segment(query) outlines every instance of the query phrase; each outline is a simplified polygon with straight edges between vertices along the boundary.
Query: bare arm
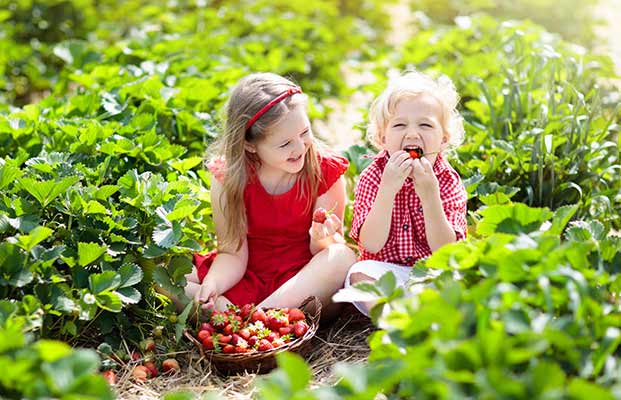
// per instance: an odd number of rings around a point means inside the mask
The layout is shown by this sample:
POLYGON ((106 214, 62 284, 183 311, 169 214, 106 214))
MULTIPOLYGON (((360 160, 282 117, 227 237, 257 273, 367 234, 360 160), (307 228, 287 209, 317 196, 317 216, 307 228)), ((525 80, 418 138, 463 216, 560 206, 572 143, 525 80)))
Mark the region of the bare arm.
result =
POLYGON ((317 198, 314 209, 321 208, 328 210, 332 210, 333 214, 322 224, 313 221, 310 232, 311 239, 310 244, 310 250, 313 255, 319 252, 333 243, 344 243, 345 241, 342 236, 343 228, 343 220, 346 198, 345 179, 342 175, 330 188, 327 192, 317 198))
POLYGON ((456 241, 456 235, 444 212, 438 181, 433 172, 432 164, 425 158, 414 161, 413 174, 415 178, 415 186, 417 193, 420 197, 423 209, 425 229, 428 244, 432 252, 444 245, 456 241))
POLYGON ((385 245, 389 237, 395 196, 401 188, 411 170, 411 161, 409 155, 403 151, 397 151, 390 158, 384 170, 375 200, 360 230, 359 239, 360 243, 366 251, 373 253, 379 252, 385 245))
MULTIPOLYGON (((218 246, 218 253, 196 296, 197 301, 201 299, 208 300, 214 295, 219 295, 225 292, 241 280, 246 271, 248 259, 248 249, 246 237, 244 238, 240 248, 236 250, 234 245, 222 246, 218 246)), ((222 195, 223 189, 220 183, 215 178, 212 182, 211 193, 212 212, 215 224, 215 228, 217 237, 222 237, 228 223, 224 216, 225 199, 222 195)))

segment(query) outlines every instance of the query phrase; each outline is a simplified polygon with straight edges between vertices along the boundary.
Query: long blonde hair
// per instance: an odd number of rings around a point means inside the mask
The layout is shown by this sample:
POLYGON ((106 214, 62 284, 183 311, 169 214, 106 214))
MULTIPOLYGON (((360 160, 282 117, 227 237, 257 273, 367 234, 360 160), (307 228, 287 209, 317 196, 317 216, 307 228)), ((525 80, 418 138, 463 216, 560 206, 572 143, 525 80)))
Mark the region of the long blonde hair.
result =
MULTIPOLYGON (((288 79, 272 73, 255 73, 242 78, 233 90, 224 110, 224 125, 222 133, 214 145, 215 157, 223 157, 225 162, 224 170, 223 193, 226 203, 223 212, 227 222, 225 234, 217 239, 219 247, 226 245, 239 249, 247 232, 246 209, 244 203, 244 191, 250 177, 251 170, 257 171, 262 161, 253 153, 246 151, 245 142, 256 143, 264 139, 268 133, 269 128, 296 107, 307 107, 307 97, 300 93, 286 98, 272 107, 264 114, 246 131, 246 126, 249 120, 268 103, 282 93, 296 85, 288 79)), ((304 166, 297 178, 303 180, 299 194, 301 198, 307 189, 310 195, 306 210, 310 211, 316 199, 320 177, 320 168, 316 145, 313 140, 306 155, 304 166)))

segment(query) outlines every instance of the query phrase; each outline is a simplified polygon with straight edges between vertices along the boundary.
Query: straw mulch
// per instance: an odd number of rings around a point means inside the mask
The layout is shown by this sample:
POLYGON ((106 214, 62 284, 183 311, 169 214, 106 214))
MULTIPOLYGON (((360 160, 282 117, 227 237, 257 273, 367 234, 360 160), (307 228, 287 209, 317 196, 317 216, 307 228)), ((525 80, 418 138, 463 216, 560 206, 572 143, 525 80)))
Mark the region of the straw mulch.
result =
MULTIPOLYGON (((115 390, 119 399, 160 399, 166 393, 182 390, 202 395, 208 393, 216 394, 222 398, 248 400, 256 397, 255 379, 261 376, 250 372, 227 377, 220 374, 210 366, 207 360, 201 359, 198 351, 188 351, 172 355, 178 359, 182 368, 182 372, 174 376, 159 376, 141 384, 134 383, 130 378, 133 364, 118 372, 118 381, 115 390)), ((321 326, 313 340, 312 351, 304 357, 313 372, 312 386, 335 384, 331 369, 336 362, 365 363, 369 353, 367 338, 376 329, 369 320, 360 314, 352 307, 347 307, 337 320, 326 326, 321 326)))

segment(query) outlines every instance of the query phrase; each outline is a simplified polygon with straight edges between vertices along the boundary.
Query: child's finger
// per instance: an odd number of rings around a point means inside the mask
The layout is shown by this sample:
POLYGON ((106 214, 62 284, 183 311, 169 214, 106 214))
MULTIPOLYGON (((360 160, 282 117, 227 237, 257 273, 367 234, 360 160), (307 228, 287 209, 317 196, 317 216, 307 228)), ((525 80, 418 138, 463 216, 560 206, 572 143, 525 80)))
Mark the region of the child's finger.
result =
POLYGON ((420 160, 420 162, 426 173, 431 173, 433 172, 433 167, 431 163, 426 157, 422 157, 420 160))

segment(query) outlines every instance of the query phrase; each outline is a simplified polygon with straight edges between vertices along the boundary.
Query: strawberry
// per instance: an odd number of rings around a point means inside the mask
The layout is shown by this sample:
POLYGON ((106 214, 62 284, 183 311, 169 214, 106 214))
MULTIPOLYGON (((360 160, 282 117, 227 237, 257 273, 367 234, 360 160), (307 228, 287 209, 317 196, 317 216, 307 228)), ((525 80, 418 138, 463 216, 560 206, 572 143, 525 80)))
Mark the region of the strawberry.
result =
POLYGON ((288 317, 290 322, 292 323, 300 320, 304 320, 305 318, 303 311, 298 308, 293 308, 288 311, 288 317))
POLYGON ((283 339, 281 338, 276 338, 272 343, 273 348, 276 348, 284 345, 285 343, 283 339))
POLYGON ((239 335, 244 339, 247 340, 250 338, 251 334, 249 329, 248 328, 244 328, 239 331, 239 335))
POLYGON ((264 338, 266 339, 270 342, 272 342, 276 339, 279 338, 279 334, 275 332, 271 332, 264 338))
POLYGON ((237 353, 246 353, 250 351, 251 350, 247 347, 236 346, 234 352, 237 353))
POLYGON ((209 336, 211 337, 208 337, 204 340, 202 342, 204 348, 208 350, 213 350, 214 348, 214 344, 213 337, 209 336))
POLYGON ((200 327, 200 330, 203 331, 207 331, 211 333, 213 333, 215 330, 213 326, 209 323, 205 322, 203 322, 200 327))
POLYGON ((112 370, 108 370, 101 372, 101 374, 108 383, 108 384, 113 385, 115 386, 117 377, 115 372, 112 370))
POLYGON ((206 330, 202 330, 198 332, 197 336, 198 340, 202 342, 202 341, 211 336, 210 332, 206 330))
POLYGON ((287 335, 291 333, 292 329, 292 327, 290 326, 283 326, 285 327, 280 327, 278 331, 281 337, 282 336, 287 335))
POLYGON ((293 331, 296 337, 300 337, 304 335, 308 330, 308 326, 305 322, 297 321, 293 326, 293 331))
POLYGON ((141 342, 141 346, 143 350, 148 352, 153 351, 155 351, 155 343, 153 339, 151 338, 147 338, 141 342))
POLYGON ((149 371, 151 377, 157 377, 158 375, 158 370, 156 365, 152 362, 145 362, 144 365, 149 371))
POLYGON ((252 314, 251 320, 252 322, 259 321, 263 322, 264 324, 267 320, 267 316, 264 310, 260 309, 256 309, 252 314))
POLYGON ((235 351, 235 346, 231 345, 232 344, 228 344, 224 346, 222 352, 225 353, 234 353, 235 351))
POLYGON ((261 339, 258 343, 258 350, 260 351, 264 351, 269 350, 273 348, 272 344, 267 340, 265 339, 261 339))
POLYGON ((165 359, 162 363, 162 370, 164 373, 168 373, 172 374, 176 373, 180 371, 180 367, 178 362, 176 359, 172 358, 167 358, 169 359, 165 359))
POLYGON ((134 361, 138 361, 142 358, 141 354, 137 351, 132 351, 131 356, 131 360, 134 361))
POLYGON ((267 313, 268 319, 267 324, 270 329, 276 331, 281 327, 287 326, 289 323, 288 315, 281 310, 269 310, 267 313))
POLYGON ((245 304, 240 308, 240 312, 239 314, 242 318, 243 319, 247 319, 250 314, 251 316, 254 306, 253 304, 245 304))
POLYGON ((132 371, 132 378, 135 382, 140 383, 144 383, 150 376, 150 372, 146 366, 142 365, 136 365, 132 371))
POLYGON ((313 213, 312 219, 314 223, 315 222, 323 224, 327 218, 327 212, 323 207, 322 209, 321 207, 316 209, 313 213))
POLYGON ((226 313, 214 312, 211 318, 211 323, 212 325, 215 329, 220 330, 224 328, 227 322, 227 317, 226 313))
POLYGON ((218 341, 219 343, 223 344, 227 344, 231 342, 232 338, 232 336, 230 335, 225 335, 223 336, 219 336, 218 341))
POLYGON ((413 159, 418 159, 422 157, 423 155, 423 150, 419 147, 414 147, 412 148, 405 148, 405 151, 409 153, 410 157, 413 159))

